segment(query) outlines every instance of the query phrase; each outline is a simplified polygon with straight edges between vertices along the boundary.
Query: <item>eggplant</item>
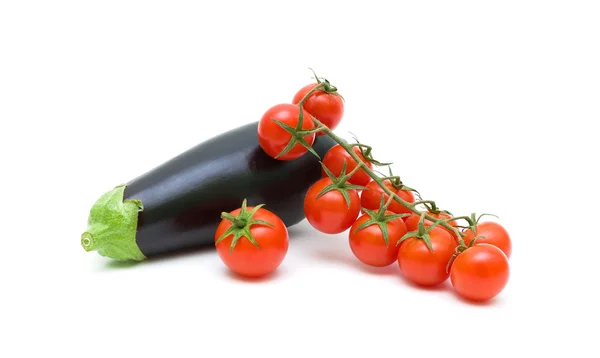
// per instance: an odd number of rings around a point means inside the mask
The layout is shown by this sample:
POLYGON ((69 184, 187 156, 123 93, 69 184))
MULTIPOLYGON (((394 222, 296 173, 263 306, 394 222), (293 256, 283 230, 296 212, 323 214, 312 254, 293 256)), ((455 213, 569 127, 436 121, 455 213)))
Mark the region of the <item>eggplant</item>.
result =
MULTIPOLYGON (((88 220, 88 227, 81 237, 81 244, 86 251, 95 251, 104 256, 117 260, 141 260, 166 254, 214 246, 214 234, 221 219, 220 214, 239 208, 245 198, 250 205, 265 204, 264 208, 278 215, 288 228, 304 220, 303 200, 310 186, 322 177, 319 158, 309 153, 295 160, 285 161, 275 159, 267 155, 258 144, 257 130, 258 122, 254 122, 216 136, 186 151, 138 177, 107 192, 92 206, 88 220)), ((327 136, 317 136, 312 146, 321 158, 336 143, 327 136)))

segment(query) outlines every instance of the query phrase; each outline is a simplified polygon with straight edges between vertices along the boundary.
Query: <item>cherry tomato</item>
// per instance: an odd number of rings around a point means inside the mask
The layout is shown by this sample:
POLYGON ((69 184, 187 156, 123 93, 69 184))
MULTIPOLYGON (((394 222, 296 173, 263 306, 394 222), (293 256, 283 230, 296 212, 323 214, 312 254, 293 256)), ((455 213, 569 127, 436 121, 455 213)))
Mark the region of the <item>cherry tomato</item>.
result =
MULTIPOLYGON (((346 174, 351 172, 357 165, 357 163, 341 145, 337 144, 330 149, 323 158, 323 164, 337 177, 339 177, 343 169, 344 159, 346 162, 346 174)), ((353 184, 357 185, 366 186, 371 180, 371 178, 362 168, 352 175, 348 181, 353 184)), ((365 162, 368 168, 372 169, 372 164, 365 159, 358 147, 353 147, 353 152, 364 162, 365 162)), ((322 176, 327 177, 326 171, 322 170, 322 176)), ((377 204, 377 209, 379 206, 379 201, 377 204)))
MULTIPOLYGON (((288 232, 286 227, 282 220, 275 214, 260 207, 252 217, 253 220, 264 220, 273 226, 262 224, 251 224, 249 230, 252 236, 260 248, 255 245, 245 236, 241 236, 231 251, 231 245, 234 238, 234 234, 230 234, 216 244, 216 249, 221 259, 229 269, 240 275, 250 277, 256 277, 265 275, 274 271, 279 267, 286 255, 288 250, 288 232)), ((232 226, 232 222, 224 219, 220 223, 217 228, 215 235, 215 242, 232 226)), ((229 213, 234 216, 238 216, 242 209, 237 209, 229 213)), ((248 206, 247 210, 251 211, 254 207, 248 206)))
POLYGON ((466 235, 463 239, 467 246, 475 236, 485 236, 483 237, 478 237, 475 243, 486 243, 494 245, 502 250, 509 259, 512 251, 512 245, 510 237, 507 231, 500 224, 493 222, 483 222, 476 225, 476 235, 475 235, 471 229, 464 230, 466 235))
MULTIPOLYGON (((408 231, 417 231, 418 227, 418 223, 420 219, 420 215, 414 214, 405 218, 405 222, 407 226, 408 231)), ((437 219, 447 219, 451 218, 451 215, 445 213, 439 212, 441 213, 425 213, 437 219)), ((456 235, 453 231, 442 226, 439 224, 435 227, 446 231, 454 238, 456 239, 456 235)), ((428 227, 434 224, 432 221, 425 219, 424 223, 425 227, 428 227)), ((457 227, 458 223, 453 220, 448 223, 452 226, 457 227)))
MULTIPOLYGON (((366 189, 361 192, 361 206, 367 209, 374 210, 378 210, 381 200, 381 196, 384 195, 384 202, 387 202, 389 195, 383 191, 383 190, 376 181, 372 181, 366 185, 366 189)), ((387 179, 383 181, 385 186, 404 200, 411 203, 415 201, 412 191, 405 190, 401 190, 394 188, 390 180, 387 179)), ((388 210, 398 214, 407 213, 413 213, 408 208, 396 201, 392 201, 388 207, 388 210)), ((402 219, 406 220, 406 217, 402 219)))
MULTIPOLYGON (((293 136, 271 119, 275 119, 296 129, 299 119, 300 109, 297 105, 289 104, 279 104, 272 107, 265 112, 258 124, 258 137, 259 143, 263 150, 270 156, 274 158, 284 150, 293 136)), ((306 153, 309 150, 299 143, 298 143, 287 153, 277 158, 280 160, 290 160, 298 158, 306 153)), ((308 113, 304 110, 302 130, 309 130, 315 128, 314 123, 308 113)), ((311 134, 303 137, 309 146, 314 144, 315 134, 311 134)))
POLYGON ((454 239, 447 232, 436 227, 429 234, 433 251, 430 251, 424 240, 417 238, 409 238, 401 243, 398 254, 398 264, 404 276, 410 281, 419 285, 428 286, 438 285, 445 281, 449 276, 446 270, 446 266, 453 255, 455 251, 456 244, 454 239))
MULTIPOLYGON (((395 245, 407 232, 406 226, 401 218, 394 219, 387 222, 388 239, 388 243, 386 244, 383 234, 379 225, 374 223, 360 230, 356 231, 361 225, 371 219, 370 215, 364 213, 352 226, 349 233, 349 244, 354 255, 362 262, 368 265, 378 267, 382 267, 391 265, 397 260, 399 247, 395 245)), ((391 215, 395 213, 390 211, 386 211, 385 215, 391 215)))
POLYGON ((510 273, 508 259, 502 250, 492 245, 485 243, 476 244, 459 254, 454 261, 451 268, 451 281, 458 294, 470 300, 479 301, 486 301, 498 295, 504 288, 508 281, 510 273))
POLYGON ((337 190, 330 191, 323 195, 317 199, 318 194, 326 187, 332 184, 331 178, 322 178, 310 187, 305 197, 304 204, 304 209, 307 220, 313 227, 322 232, 330 234, 340 233, 351 227, 360 213, 360 199, 357 191, 353 189, 348 190, 350 201, 350 207, 347 203, 341 192, 337 190))
MULTIPOLYGON (((303 108, 318 120, 328 127, 332 130, 336 128, 341 121, 344 111, 344 106, 342 98, 338 95, 317 90, 304 102, 303 108)), ((306 94, 316 86, 319 84, 314 83, 305 86, 296 93, 293 99, 293 104, 298 104, 306 94)), ((322 135, 325 133, 319 132, 318 135, 322 135)))

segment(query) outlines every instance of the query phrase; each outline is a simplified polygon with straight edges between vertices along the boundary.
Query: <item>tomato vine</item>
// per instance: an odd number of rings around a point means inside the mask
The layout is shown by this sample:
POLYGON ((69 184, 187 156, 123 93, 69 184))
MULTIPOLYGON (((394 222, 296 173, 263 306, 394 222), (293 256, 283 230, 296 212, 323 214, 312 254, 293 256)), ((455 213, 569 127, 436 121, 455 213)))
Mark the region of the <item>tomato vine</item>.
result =
MULTIPOLYGON (((433 222, 438 222, 438 225, 454 232, 460 248, 467 248, 462 238, 466 235, 450 224, 451 219, 441 221, 437 218, 428 214, 432 210, 438 210, 434 201, 430 200, 420 200, 413 203, 406 201, 383 184, 385 179, 392 179, 395 185, 399 186, 406 190, 415 190, 404 186, 401 182, 398 176, 393 175, 380 177, 370 168, 366 164, 351 148, 358 146, 367 153, 366 157, 371 157, 371 146, 360 143, 349 143, 335 133, 327 126, 311 115, 312 120, 315 125, 315 129, 293 133, 293 137, 300 137, 309 133, 321 132, 328 136, 343 148, 357 164, 357 168, 362 168, 367 175, 380 186, 383 191, 396 201, 421 217, 421 221, 426 220, 433 222), (422 211, 417 207, 422 204, 426 206, 429 210, 422 211)), ((321 79, 297 104, 302 112, 303 105, 312 94, 320 90, 328 93, 337 94, 337 88, 329 83, 331 82, 315 76, 317 79, 321 79)), ((315 155, 308 144, 301 142, 299 143, 304 146, 315 155)), ((388 165, 391 163, 381 163, 373 160, 373 164, 388 165)), ((300 122, 299 129, 303 119, 301 114, 300 122)))
POLYGON ((315 75, 317 82, 303 87, 294 97, 293 104, 277 105, 265 113, 259 123, 258 140, 268 154, 281 160, 289 160, 310 152, 321 161, 323 177, 310 187, 304 199, 304 210, 308 221, 316 230, 329 234, 340 233, 350 228, 349 245, 355 256, 365 264, 378 267, 389 265, 396 260, 404 276, 415 284, 429 286, 440 284, 450 277, 455 290, 464 297, 475 300, 487 300, 498 294, 506 285, 509 274, 508 258, 511 252, 510 236, 502 226, 493 222, 478 223, 483 215, 456 216, 449 211, 440 209, 434 200, 424 199, 418 191, 405 185, 398 176, 392 173, 391 164, 373 159, 372 147, 361 142, 353 135, 355 143, 348 142, 334 132, 343 112, 343 101, 336 88, 327 80, 315 75), (312 148, 316 135, 329 137, 336 144, 321 158, 312 148), (388 166, 389 174, 383 174, 374 168, 388 166), (480 254, 486 257, 483 263, 477 260, 480 254), (273 129, 270 133, 260 128, 273 129), (293 150, 293 155, 285 154, 293 150), (361 208, 364 214, 359 216, 361 208))

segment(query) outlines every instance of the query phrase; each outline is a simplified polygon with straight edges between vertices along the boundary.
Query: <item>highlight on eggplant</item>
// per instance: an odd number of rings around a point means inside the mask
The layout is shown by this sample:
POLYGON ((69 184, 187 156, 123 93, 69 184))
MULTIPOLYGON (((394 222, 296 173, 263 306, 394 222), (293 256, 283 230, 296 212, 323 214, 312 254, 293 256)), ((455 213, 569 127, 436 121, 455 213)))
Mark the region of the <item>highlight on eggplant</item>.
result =
MULTIPOLYGON (((233 210, 246 198, 249 205, 265 204, 266 208, 281 218, 287 227, 297 224, 304 219, 303 200, 310 186, 321 178, 321 164, 315 155, 306 155, 290 161, 281 161, 268 156, 260 147, 257 136, 258 122, 254 122, 218 135, 188 150, 134 179, 115 187, 100 197, 90 210, 87 229, 81 236, 81 245, 87 251, 97 251, 100 255, 122 261, 130 260, 141 261, 148 258, 191 249, 214 247, 214 233, 221 219, 221 213, 233 210)), ((318 136, 312 146, 321 159, 335 143, 329 136, 318 136)))

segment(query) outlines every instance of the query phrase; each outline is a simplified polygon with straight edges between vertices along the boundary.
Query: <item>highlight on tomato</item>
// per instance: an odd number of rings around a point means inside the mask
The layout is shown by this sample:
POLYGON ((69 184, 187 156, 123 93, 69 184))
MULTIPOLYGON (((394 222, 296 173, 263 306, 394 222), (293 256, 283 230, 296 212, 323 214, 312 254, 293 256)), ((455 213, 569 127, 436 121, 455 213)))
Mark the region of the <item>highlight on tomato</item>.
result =
POLYGON ((244 200, 241 207, 228 213, 221 213, 222 220, 218 226, 214 237, 216 249, 220 258, 228 268, 237 274, 248 277, 257 277, 266 275, 276 270, 283 261, 288 251, 289 239, 287 228, 281 219, 275 214, 259 205, 255 206, 246 206, 248 201, 244 200))
POLYGON ((485 243, 476 243, 472 246, 467 248, 456 256, 451 265, 450 272, 451 282, 457 293, 465 299, 476 301, 487 301, 498 295, 505 287, 509 281, 510 272, 508 259, 504 252, 497 247, 493 245, 485 243))
POLYGON ((269 156, 279 160, 292 160, 300 157, 312 149, 312 145, 315 139, 315 134, 311 133, 303 136, 297 132, 312 130, 315 126, 309 113, 304 110, 301 112, 299 106, 292 104, 278 104, 268 109, 261 118, 258 124, 258 140, 261 147, 269 156), (299 122, 302 116, 302 123, 299 122))

